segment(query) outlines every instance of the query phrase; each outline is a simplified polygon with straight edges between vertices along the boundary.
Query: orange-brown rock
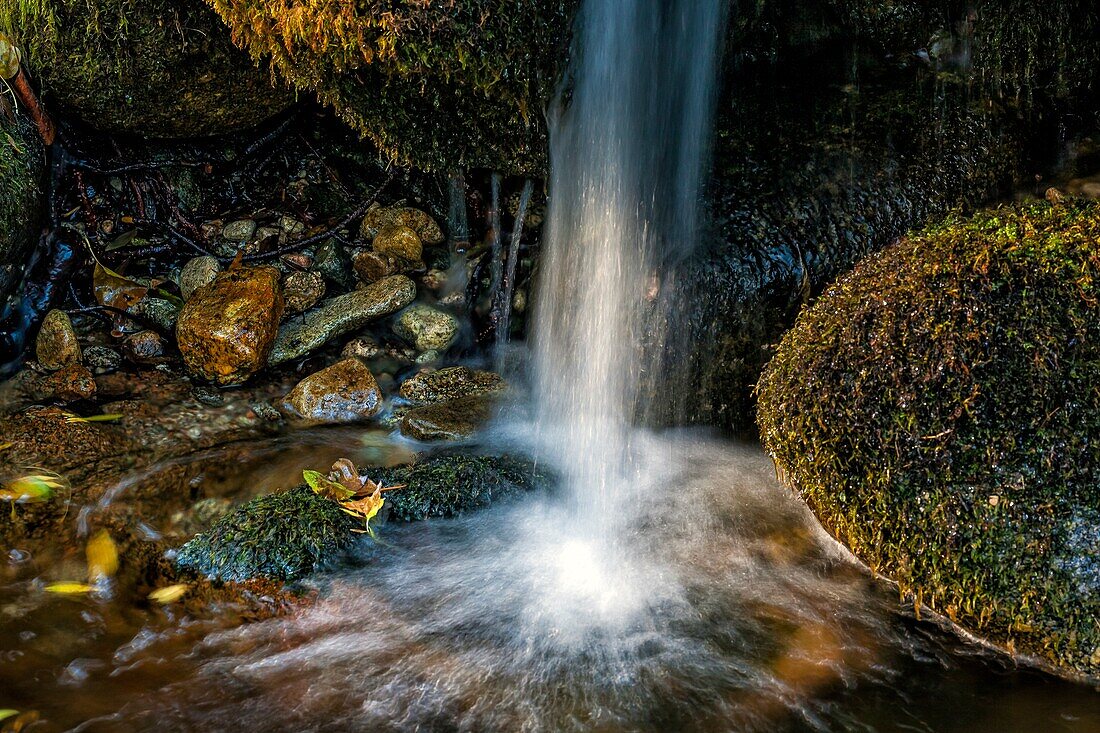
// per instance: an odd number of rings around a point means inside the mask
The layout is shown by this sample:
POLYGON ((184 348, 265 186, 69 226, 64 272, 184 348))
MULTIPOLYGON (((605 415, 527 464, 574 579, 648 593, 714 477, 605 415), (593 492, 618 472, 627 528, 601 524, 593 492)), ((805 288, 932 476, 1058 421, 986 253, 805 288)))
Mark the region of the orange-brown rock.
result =
POLYGON ((281 407, 284 412, 294 417, 315 423, 338 423, 359 421, 375 416, 382 408, 382 393, 373 375, 367 366, 357 358, 346 358, 305 378, 284 398, 281 407))
POLYGON ((225 386, 242 383, 264 366, 275 340, 284 307, 279 271, 271 267, 243 267, 220 273, 214 281, 196 290, 181 311, 176 330, 178 347, 189 370, 219 385, 225 386))

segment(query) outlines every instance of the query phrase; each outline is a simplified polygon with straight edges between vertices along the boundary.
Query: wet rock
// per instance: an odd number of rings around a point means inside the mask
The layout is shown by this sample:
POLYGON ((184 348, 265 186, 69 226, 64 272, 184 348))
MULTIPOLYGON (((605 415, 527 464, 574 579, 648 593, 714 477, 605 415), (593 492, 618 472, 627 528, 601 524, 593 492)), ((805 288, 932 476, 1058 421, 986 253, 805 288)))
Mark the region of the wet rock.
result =
POLYGON ((389 259, 378 253, 369 250, 365 250, 357 253, 353 259, 353 268, 360 281, 367 284, 373 283, 395 273, 397 269, 389 259))
POLYGON ((135 314, 142 316, 163 332, 170 332, 174 330, 179 314, 179 308, 171 302, 161 298, 145 297, 136 305, 135 314))
POLYGON ((1100 676, 1100 562, 1100 519, 1096 488, 1100 483, 1100 390, 1100 279, 1080 275, 1096 269, 1096 243, 1100 236, 1100 204, 1076 201, 1052 205, 1046 201, 982 212, 969 219, 955 216, 905 238, 860 263, 803 313, 781 342, 759 381, 759 426, 763 444, 827 529, 874 569, 971 632, 1010 650, 1053 662, 1071 674, 1100 676))
POLYGON ((113 349, 106 346, 96 345, 87 347, 83 352, 83 362, 96 374, 104 374, 116 371, 121 365, 122 359, 119 353, 113 349))
POLYGON ((403 489, 387 493, 388 518, 406 521, 412 521, 435 517, 451 517, 479 509, 510 496, 534 490, 547 490, 553 485, 553 477, 527 460, 509 456, 484 456, 454 455, 437 457, 409 466, 366 471, 367 477, 386 486, 405 485, 403 489))
POLYGON ((427 442, 442 441, 459 441, 470 437, 491 418, 494 402, 490 396, 483 395, 457 399, 416 408, 407 412, 400 422, 400 430, 402 434, 414 439, 427 442))
POLYGON ((93 397, 96 393, 97 389, 94 377, 88 368, 80 364, 71 364, 47 376, 39 381, 35 390, 40 398, 51 398, 63 402, 72 402, 93 397))
POLYGON ((393 329, 396 334, 415 346, 420 351, 434 350, 442 353, 452 345, 458 334, 459 324, 457 318, 448 313, 424 304, 417 304, 411 306, 402 312, 395 323, 393 329))
POLYGON ((288 582, 298 580, 329 563, 337 562, 360 538, 352 530, 362 528, 362 523, 341 510, 335 502, 320 497, 307 487, 299 487, 290 491, 254 499, 223 518, 211 529, 198 535, 181 547, 175 559, 177 568, 222 581, 241 581, 263 578, 288 582))
POLYGON ((387 226, 407 227, 416 234, 423 245, 433 246, 442 244, 445 240, 442 230, 430 215, 418 209, 410 207, 390 207, 374 206, 368 212, 361 225, 360 234, 364 239, 373 240, 381 234, 387 226))
POLYGON ((423 254, 423 244, 416 231, 407 226, 396 224, 391 224, 382 228, 373 240, 372 248, 375 253, 383 256, 410 263, 417 263, 421 261, 423 254))
POLYGON ((301 317, 288 322, 280 329, 269 359, 269 364, 276 365, 300 357, 338 337, 361 328, 372 321, 395 312, 409 304, 415 297, 415 283, 401 274, 384 279, 365 288, 324 301, 301 317))
POLYGON ((285 278, 283 288, 286 312, 290 314, 297 314, 305 311, 312 307, 324 296, 326 288, 324 279, 319 273, 310 271, 293 272, 285 278))
POLYGON ((258 225, 252 220, 247 219, 233 221, 226 224, 221 231, 221 235, 227 242, 241 243, 248 242, 256 231, 258 225))
MULTIPOLYGON (((0 207, 0 303, 16 288, 22 278, 27 254, 38 240, 42 214, 45 208, 44 184, 46 160, 40 138, 33 123, 24 115, 0 113, 0 207)), ((0 4, 0 17, 5 12, 0 4)))
POLYGON ((329 239, 317 248, 314 261, 314 269, 335 284, 346 286, 351 282, 351 259, 343 246, 334 239, 329 239))
POLYGON ((374 359, 383 353, 379 344, 373 339, 369 337, 360 337, 351 340, 345 345, 341 352, 341 357, 354 357, 366 360, 374 359))
POLYGON ((429 290, 435 291, 439 291, 446 285, 448 278, 447 272, 441 269, 433 268, 420 278, 421 284, 429 290))
POLYGON ((122 344, 123 355, 129 360, 138 364, 155 364, 163 360, 165 353, 165 342, 158 333, 150 330, 143 330, 126 337, 122 344))
POLYGON ((195 385, 191 391, 192 397, 201 404, 211 407, 219 407, 225 404, 225 400, 221 393, 216 389, 205 385, 195 385))
POLYGON ((422 372, 404 381, 400 388, 400 395, 407 400, 421 405, 448 401, 463 397, 467 397, 504 392, 508 387, 507 382, 498 374, 486 371, 476 371, 463 366, 457 366, 438 370, 422 372))
POLYGON ((307 377, 297 384, 281 403, 282 410, 289 415, 313 423, 342 423, 362 421, 377 415, 382 409, 383 395, 370 369, 357 358, 346 358, 307 377))
POLYGON ((217 259, 211 256, 200 256, 187 261, 180 274, 179 285, 182 297, 186 302, 194 292, 203 286, 213 282, 222 269, 217 259))
POLYGON ((82 360, 81 350, 70 317, 63 311, 55 309, 48 312, 42 322, 36 342, 36 356, 39 363, 46 369, 55 370, 74 364, 79 364, 82 360))
POLYGON ((434 363, 440 359, 442 355, 438 350, 428 350, 416 355, 412 362, 418 365, 426 366, 434 363))
POLYGON ((304 223, 298 220, 288 216, 281 216, 277 223, 278 228, 283 231, 287 238, 293 238, 298 237, 304 233, 306 228, 304 223))
POLYGON ((245 267, 221 273, 213 282, 197 290, 187 302, 180 315, 176 330, 178 345, 188 370, 222 386, 243 382, 265 365, 275 340, 284 305, 278 270, 270 267, 245 267))

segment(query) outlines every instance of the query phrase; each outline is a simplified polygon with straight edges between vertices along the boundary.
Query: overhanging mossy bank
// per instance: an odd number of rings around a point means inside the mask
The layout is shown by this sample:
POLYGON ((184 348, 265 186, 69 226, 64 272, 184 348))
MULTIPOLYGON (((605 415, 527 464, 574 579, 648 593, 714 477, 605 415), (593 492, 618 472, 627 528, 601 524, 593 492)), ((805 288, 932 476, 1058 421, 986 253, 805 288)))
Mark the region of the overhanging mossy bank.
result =
POLYGON ((765 371, 759 386, 759 424, 764 445, 828 529, 878 572, 897 580, 905 591, 974 632, 1013 649, 1038 656, 1078 674, 1100 675, 1100 442, 1100 206, 1041 203, 1019 209, 999 208, 967 220, 955 219, 908 238, 863 262, 800 316, 765 371))
POLYGON ((287 90, 273 86, 269 71, 257 67, 231 42, 229 31, 201 0, 6 0, 0 4, 0 30, 13 36, 24 51, 24 60, 45 88, 49 102, 104 131, 155 137, 192 137, 226 133, 249 127, 286 108, 292 98, 287 90))
POLYGON ((0 99, 0 302, 13 290, 22 274, 22 265, 27 251, 37 237, 43 211, 42 185, 45 171, 44 151, 34 125, 27 120, 18 116, 0 99))

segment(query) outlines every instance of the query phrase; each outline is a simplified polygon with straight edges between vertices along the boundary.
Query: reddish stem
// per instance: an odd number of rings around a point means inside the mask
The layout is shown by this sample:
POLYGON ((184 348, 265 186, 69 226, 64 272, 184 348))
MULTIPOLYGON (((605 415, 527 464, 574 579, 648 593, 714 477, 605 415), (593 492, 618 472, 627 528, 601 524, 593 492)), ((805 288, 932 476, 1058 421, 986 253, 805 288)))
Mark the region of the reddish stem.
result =
POLYGON ((47 146, 53 145, 56 137, 56 126, 53 120, 38 99, 30 85, 25 71, 21 68, 13 78, 7 80, 17 97, 26 109, 31 118, 35 123, 42 139, 47 146))

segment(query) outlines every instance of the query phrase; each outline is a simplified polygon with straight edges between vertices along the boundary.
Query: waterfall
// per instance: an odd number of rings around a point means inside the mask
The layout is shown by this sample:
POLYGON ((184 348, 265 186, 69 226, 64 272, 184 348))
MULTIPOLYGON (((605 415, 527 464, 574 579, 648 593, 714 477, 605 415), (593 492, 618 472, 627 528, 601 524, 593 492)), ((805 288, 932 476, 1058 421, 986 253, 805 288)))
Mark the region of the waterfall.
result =
POLYGON ((543 449, 552 453, 571 487, 578 521, 594 523, 594 535, 606 536, 637 485, 633 422, 643 400, 657 397, 639 390, 647 364, 660 353, 644 354, 640 344, 657 353, 664 347, 669 303, 662 296, 671 266, 692 252, 698 232, 700 189, 706 172, 726 11, 726 0, 585 0, 575 25, 573 64, 550 114, 551 146, 550 204, 536 305, 534 344, 535 415, 543 449))

